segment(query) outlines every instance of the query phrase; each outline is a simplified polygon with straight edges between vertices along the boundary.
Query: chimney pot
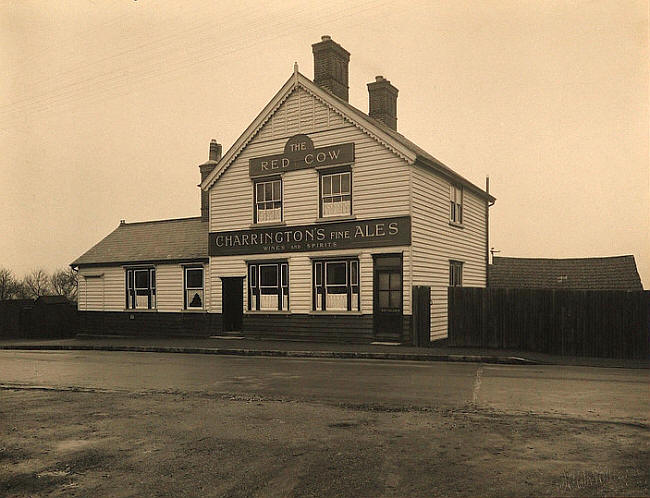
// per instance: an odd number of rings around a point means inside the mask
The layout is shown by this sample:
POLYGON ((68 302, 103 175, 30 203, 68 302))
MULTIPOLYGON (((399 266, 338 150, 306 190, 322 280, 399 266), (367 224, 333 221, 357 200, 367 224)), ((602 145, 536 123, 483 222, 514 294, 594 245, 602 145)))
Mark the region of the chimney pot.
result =
POLYGON ((349 97, 348 76, 348 69, 350 54, 328 35, 323 35, 320 42, 313 44, 312 48, 314 60, 314 83, 322 88, 327 90, 336 96, 347 102, 349 97))

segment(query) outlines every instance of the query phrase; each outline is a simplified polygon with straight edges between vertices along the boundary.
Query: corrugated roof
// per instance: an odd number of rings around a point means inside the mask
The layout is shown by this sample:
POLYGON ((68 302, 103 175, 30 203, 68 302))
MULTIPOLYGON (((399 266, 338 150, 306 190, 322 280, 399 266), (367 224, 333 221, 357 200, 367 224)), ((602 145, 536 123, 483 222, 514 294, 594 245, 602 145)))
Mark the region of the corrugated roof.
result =
POLYGON ((589 290, 626 290, 630 291, 643 290, 633 254, 613 257, 560 259, 493 257, 493 262, 489 270, 489 286, 497 288, 537 288, 560 289, 589 290))
POLYGON ((156 261, 181 260, 208 258, 208 224, 199 217, 188 218, 130 223, 122 223, 111 233, 88 251, 74 261, 70 266, 156 261))

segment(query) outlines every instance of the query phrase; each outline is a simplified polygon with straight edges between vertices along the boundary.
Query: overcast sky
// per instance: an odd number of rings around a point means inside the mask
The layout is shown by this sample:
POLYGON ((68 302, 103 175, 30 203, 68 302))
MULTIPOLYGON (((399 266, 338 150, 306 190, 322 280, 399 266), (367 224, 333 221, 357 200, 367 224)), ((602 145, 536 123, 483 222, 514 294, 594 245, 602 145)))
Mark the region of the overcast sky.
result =
POLYGON ((137 221, 199 215, 198 165, 207 159, 210 139, 215 137, 227 150, 292 73, 294 60, 307 77, 313 77, 311 45, 326 33, 350 52, 350 103, 367 112, 367 84, 381 73, 399 89, 397 130, 480 187, 488 174, 497 202, 490 212, 491 245, 503 256, 534 257, 583 257, 634 254, 645 288, 650 288, 650 209, 648 29, 648 2, 615 0, 517 1, 410 0, 406 1, 358 0, 239 2, 157 0, 0 0, 0 225, 0 267, 11 267, 19 276, 36 266, 51 270, 70 263, 115 228, 121 219, 137 221))

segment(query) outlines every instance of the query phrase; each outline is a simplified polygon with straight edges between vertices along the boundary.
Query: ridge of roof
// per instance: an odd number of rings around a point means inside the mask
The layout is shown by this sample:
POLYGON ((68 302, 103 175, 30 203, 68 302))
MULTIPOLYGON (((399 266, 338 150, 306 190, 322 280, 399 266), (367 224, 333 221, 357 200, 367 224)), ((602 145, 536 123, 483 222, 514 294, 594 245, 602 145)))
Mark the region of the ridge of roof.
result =
POLYGON ((121 223, 117 227, 126 225, 129 226, 143 224, 165 223, 174 222, 179 222, 196 220, 200 220, 203 218, 200 216, 195 216, 193 217, 173 218, 169 219, 157 220, 139 221, 135 222, 127 222, 121 223))
POLYGON ((634 258, 634 255, 618 255, 616 256, 588 257, 572 258, 538 258, 516 257, 497 256, 493 256, 493 260, 523 261, 588 261, 603 260, 607 260, 629 258, 634 258))
POLYGON ((363 131, 378 141, 411 164, 417 161, 469 187, 492 202, 497 199, 462 176, 401 134, 352 105, 320 87, 299 72, 295 71, 253 121, 229 149, 214 169, 200 184, 200 188, 207 191, 236 158, 278 108, 298 87, 302 88, 363 131))

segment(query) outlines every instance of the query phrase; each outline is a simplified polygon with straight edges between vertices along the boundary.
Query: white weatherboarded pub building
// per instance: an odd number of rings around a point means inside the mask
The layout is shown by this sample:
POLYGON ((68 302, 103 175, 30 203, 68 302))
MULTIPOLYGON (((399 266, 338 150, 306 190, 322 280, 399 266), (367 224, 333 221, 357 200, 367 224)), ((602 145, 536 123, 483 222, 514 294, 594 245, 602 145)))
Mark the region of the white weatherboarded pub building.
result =
POLYGON ((488 210, 494 199, 397 132, 397 89, 381 76, 369 85, 369 114, 348 104, 348 52, 326 35, 314 46, 314 82, 296 70, 224 156, 215 140, 210 144, 210 160, 201 166, 202 217, 137 223, 121 223, 116 230, 71 264, 79 269, 79 307, 83 331, 108 334, 227 335, 360 342, 384 341, 413 343, 413 286, 430 286, 430 338, 437 339, 447 335, 447 289, 449 285, 486 286, 488 210))

